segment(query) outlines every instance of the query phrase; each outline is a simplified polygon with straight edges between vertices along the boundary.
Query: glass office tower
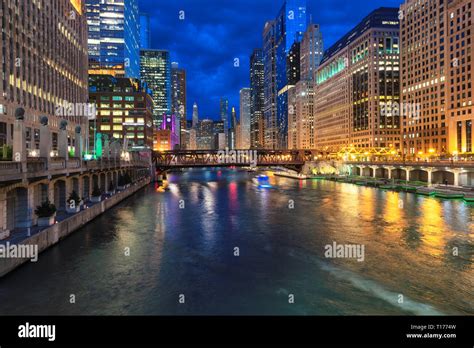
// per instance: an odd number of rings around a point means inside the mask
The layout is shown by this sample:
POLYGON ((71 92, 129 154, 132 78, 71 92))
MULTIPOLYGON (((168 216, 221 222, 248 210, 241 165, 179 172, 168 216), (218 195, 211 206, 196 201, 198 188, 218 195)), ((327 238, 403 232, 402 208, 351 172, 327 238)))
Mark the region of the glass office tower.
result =
POLYGON ((134 78, 138 78, 140 73, 139 66, 139 51, 140 31, 138 5, 138 0, 125 0, 121 1, 111 0, 86 0, 86 11, 88 26, 88 35, 89 69, 91 74, 109 74, 134 78))
POLYGON ((163 50, 149 50, 142 50, 140 55, 141 59, 140 68, 141 79, 145 81, 150 89, 152 90, 154 103, 154 113, 153 111, 155 126, 159 129, 161 129, 163 115, 170 115, 172 106, 171 83, 171 64, 169 51, 163 50))

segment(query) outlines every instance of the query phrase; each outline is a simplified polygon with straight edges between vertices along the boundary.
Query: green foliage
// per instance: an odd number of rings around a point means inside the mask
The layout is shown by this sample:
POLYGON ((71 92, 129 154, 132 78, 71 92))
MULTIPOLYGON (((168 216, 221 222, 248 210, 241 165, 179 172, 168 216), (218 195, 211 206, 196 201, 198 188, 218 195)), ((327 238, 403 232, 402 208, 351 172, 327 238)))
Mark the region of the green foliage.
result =
POLYGON ((100 189, 97 184, 96 184, 93 189, 92 194, 93 197, 100 197, 102 195, 102 191, 100 189))
POLYGON ((57 210, 54 204, 53 204, 48 200, 46 200, 46 201, 36 208, 35 213, 39 218, 47 218, 51 217, 55 214, 57 210))
POLYGON ((68 202, 71 202, 73 200, 75 202, 76 206, 80 204, 81 200, 81 199, 75 190, 73 190, 70 195, 68 199, 68 202))

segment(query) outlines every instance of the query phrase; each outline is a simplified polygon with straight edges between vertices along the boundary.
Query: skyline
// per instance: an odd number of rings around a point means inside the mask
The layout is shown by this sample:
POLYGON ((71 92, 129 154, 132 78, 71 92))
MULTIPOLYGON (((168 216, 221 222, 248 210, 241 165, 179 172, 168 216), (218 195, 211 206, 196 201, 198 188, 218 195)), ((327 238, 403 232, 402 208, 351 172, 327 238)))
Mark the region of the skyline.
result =
MULTIPOLYGON (((226 7, 213 7, 214 11, 203 11, 202 1, 198 3, 187 0, 177 2, 160 4, 160 8, 155 6, 152 0, 139 0, 140 10, 150 15, 152 48, 169 50, 172 61, 176 62, 187 71, 187 108, 188 120, 191 116, 193 104, 197 101, 200 111, 200 117, 219 120, 219 98, 224 97, 229 100, 229 107, 234 106, 240 116, 239 99, 239 92, 241 88, 249 87, 249 59, 253 49, 262 47, 262 33, 265 22, 275 17, 284 2, 279 0, 275 7, 270 0, 260 0, 255 4, 247 0, 226 4, 226 7), (239 58, 239 68, 234 67, 234 58, 239 58), (184 11, 184 20, 179 19, 180 11, 184 11), (254 11, 247 11, 252 7, 254 11), (206 85, 199 82, 205 81, 206 85)), ((349 3, 342 0, 324 0, 320 1, 308 0, 308 15, 312 17, 312 22, 321 25, 325 49, 329 48, 373 10, 380 7, 397 7, 405 1, 397 0, 369 1, 362 3, 349 3)), ((215 1, 205 1, 206 6, 220 5, 215 1)))

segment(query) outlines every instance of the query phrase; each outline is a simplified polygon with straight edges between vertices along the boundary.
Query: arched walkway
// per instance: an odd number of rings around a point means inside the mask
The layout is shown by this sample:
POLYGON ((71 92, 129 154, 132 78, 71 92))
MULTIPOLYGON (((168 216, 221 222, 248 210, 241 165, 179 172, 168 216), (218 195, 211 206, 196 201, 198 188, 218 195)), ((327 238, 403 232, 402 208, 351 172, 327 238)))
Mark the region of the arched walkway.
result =
POLYGON ((23 228, 31 226, 31 221, 28 217, 28 192, 26 188, 21 187, 10 190, 7 194, 7 229, 12 230, 16 228, 23 228))
POLYGON ((55 182, 54 187, 54 203, 56 207, 58 212, 61 212, 66 210, 66 198, 67 200, 66 193, 66 184, 64 180, 59 180, 55 182))
POLYGON ((447 182, 448 185, 454 185, 454 173, 453 173, 446 171, 438 170, 440 171, 434 171, 432 175, 432 183, 435 184, 444 184, 447 182))
POLYGON ((410 181, 415 181, 428 182, 428 172, 424 170, 420 169, 417 169, 410 171, 410 181))

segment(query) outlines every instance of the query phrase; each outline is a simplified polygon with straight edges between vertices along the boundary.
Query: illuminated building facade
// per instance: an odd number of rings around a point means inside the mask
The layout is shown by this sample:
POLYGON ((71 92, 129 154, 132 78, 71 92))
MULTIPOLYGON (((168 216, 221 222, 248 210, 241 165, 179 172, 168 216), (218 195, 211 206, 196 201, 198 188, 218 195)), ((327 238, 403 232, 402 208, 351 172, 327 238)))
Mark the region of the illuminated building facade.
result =
POLYGON ((474 32, 472 22, 474 3, 468 0, 446 0, 418 2, 409 0, 400 6, 402 50, 401 54, 402 86, 402 102, 408 106, 417 105, 420 112, 417 114, 409 113, 403 117, 403 154, 409 157, 433 155, 472 153, 472 123, 474 119, 472 96, 472 82, 473 78, 472 61, 472 44, 474 32))
POLYGON ((326 52, 316 75, 315 109, 316 147, 323 150, 337 152, 343 147, 351 145, 358 148, 393 148, 393 151, 400 149, 400 117, 398 105, 400 104, 399 33, 398 8, 379 8, 371 13, 357 26, 330 48, 326 52))
POLYGON ((169 51, 163 50, 149 50, 141 50, 140 59, 140 65, 141 79, 145 81, 153 93, 154 109, 153 113, 155 122, 156 129, 161 129, 161 124, 163 119, 163 115, 167 115, 171 114, 172 103, 171 88, 171 64, 169 51))
POLYGON ((318 24, 313 24, 309 24, 301 42, 300 51, 300 74, 302 80, 314 80, 314 75, 318 68, 323 57, 324 52, 323 37, 318 24))
POLYGON ((89 81, 90 101, 97 104, 97 119, 89 121, 90 137, 92 143, 96 137, 92 135, 98 132, 107 135, 109 139, 113 138, 128 142, 128 147, 140 147, 153 148, 154 134, 154 130, 152 113, 153 109, 153 101, 151 96, 151 92, 143 82, 137 79, 125 78, 119 78, 108 75, 89 75, 89 81))
POLYGON ((187 103, 186 96, 186 71, 179 68, 178 63, 172 63, 171 76, 171 85, 172 103, 172 107, 171 114, 177 116, 180 123, 181 135, 181 145, 184 149, 185 145, 185 135, 187 114, 186 107, 187 103))
MULTIPOLYGON (((26 144, 28 151, 39 149, 39 128, 41 116, 47 116, 54 140, 58 132, 60 119, 70 120, 67 129, 73 142, 75 123, 81 124, 85 133, 88 120, 83 114, 63 115, 57 113, 58 106, 66 104, 87 104, 87 24, 82 1, 59 1, 50 7, 41 6, 39 1, 0 1, 0 10, 3 14, 0 59, 2 67, 2 83, 0 83, 0 145, 13 145, 13 126, 15 119, 15 110, 21 106, 25 111, 26 144), (38 19, 45 19, 55 25, 46 25, 36 28, 38 19)), ((53 142, 53 151, 58 144, 53 142)))
POLYGON ((89 70, 91 74, 108 74, 123 77, 140 78, 140 59, 139 55, 140 35, 140 21, 138 7, 138 0, 123 0, 119 1, 111 0, 85 0, 88 28, 89 66, 89 70))
POLYGON ((244 88, 240 90, 240 145, 239 149, 250 149, 250 137, 251 133, 250 129, 251 123, 251 105, 250 107, 251 92, 250 88, 244 88))
POLYGON ((156 151, 160 151, 175 150, 180 144, 180 128, 178 120, 174 115, 164 115, 161 124, 161 128, 156 131, 156 142, 154 147, 156 151))
POLYGON ((255 49, 250 58, 250 112, 251 116, 250 127, 250 144, 252 148, 262 148, 264 143, 264 121, 263 117, 264 109, 264 74, 263 53, 262 49, 255 49))

